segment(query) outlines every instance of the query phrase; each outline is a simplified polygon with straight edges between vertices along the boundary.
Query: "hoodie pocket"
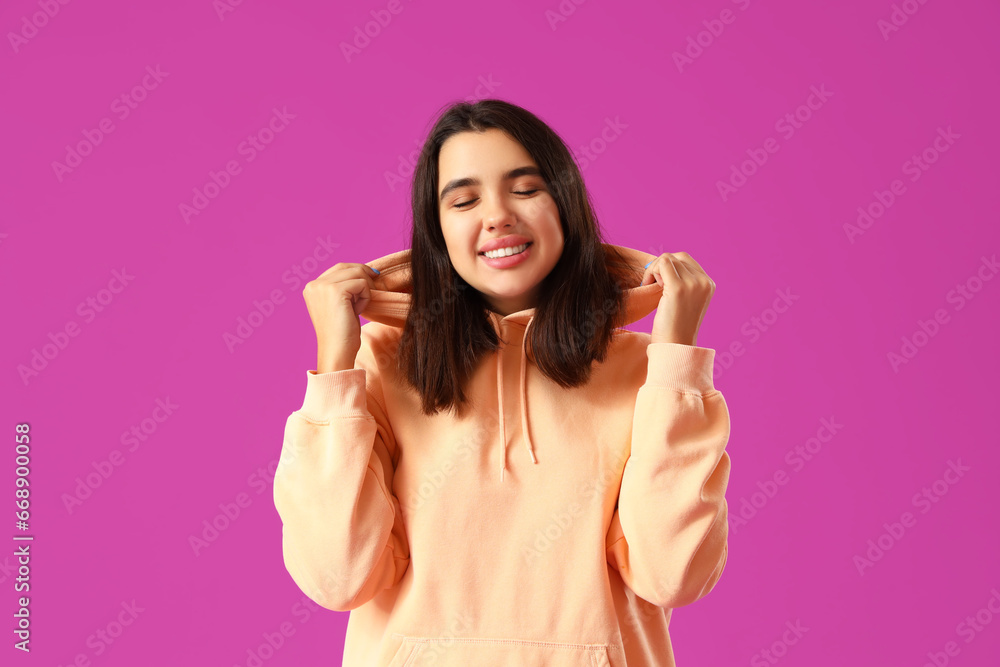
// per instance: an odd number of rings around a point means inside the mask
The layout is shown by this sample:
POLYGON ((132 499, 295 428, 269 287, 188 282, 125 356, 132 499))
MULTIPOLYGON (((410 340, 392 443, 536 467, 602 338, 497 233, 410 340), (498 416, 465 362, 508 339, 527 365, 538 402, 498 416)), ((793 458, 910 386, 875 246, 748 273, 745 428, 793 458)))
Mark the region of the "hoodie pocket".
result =
POLYGON ((619 667, 625 664, 621 646, 609 644, 577 644, 522 640, 517 639, 428 637, 409 636, 393 633, 392 637, 403 642, 386 667, 417 667, 433 665, 440 667, 507 667, 514 664, 520 667, 619 667))

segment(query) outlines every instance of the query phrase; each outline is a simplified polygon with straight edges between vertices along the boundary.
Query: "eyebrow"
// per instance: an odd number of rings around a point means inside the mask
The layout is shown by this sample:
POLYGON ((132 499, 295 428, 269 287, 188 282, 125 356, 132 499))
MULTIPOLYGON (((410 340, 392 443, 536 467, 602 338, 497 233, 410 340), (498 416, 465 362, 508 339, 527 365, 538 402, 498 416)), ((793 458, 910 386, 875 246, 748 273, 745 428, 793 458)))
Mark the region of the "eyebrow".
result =
MULTIPOLYGON (((453 179, 444 187, 439 196, 439 202, 443 200, 451 191, 463 187, 482 184, 478 178, 466 177, 465 178, 453 179)), ((501 180, 505 181, 527 175, 541 175, 540 168, 533 166, 523 166, 508 171, 501 176, 501 180)))

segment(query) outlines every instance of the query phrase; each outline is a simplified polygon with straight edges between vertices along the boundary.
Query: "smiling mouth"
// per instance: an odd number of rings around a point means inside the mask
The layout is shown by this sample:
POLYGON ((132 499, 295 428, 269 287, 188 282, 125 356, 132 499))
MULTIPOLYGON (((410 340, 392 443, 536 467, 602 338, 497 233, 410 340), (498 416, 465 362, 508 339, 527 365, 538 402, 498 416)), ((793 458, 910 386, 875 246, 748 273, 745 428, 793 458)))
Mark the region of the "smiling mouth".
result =
POLYGON ((492 259, 496 259, 519 254, 533 244, 533 242, 529 242, 518 246, 515 246, 479 253, 481 255, 492 259))

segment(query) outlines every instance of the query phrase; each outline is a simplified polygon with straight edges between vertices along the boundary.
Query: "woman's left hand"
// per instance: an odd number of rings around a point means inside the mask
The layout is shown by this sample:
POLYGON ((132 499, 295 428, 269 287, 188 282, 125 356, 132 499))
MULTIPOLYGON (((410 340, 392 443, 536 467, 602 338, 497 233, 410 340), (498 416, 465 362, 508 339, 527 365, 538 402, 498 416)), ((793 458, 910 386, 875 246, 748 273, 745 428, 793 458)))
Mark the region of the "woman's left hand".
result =
POLYGON ((678 343, 696 346, 698 331, 715 290, 716 284, 687 252, 663 253, 646 267, 640 286, 651 284, 655 281, 664 288, 654 319, 650 342, 678 343))

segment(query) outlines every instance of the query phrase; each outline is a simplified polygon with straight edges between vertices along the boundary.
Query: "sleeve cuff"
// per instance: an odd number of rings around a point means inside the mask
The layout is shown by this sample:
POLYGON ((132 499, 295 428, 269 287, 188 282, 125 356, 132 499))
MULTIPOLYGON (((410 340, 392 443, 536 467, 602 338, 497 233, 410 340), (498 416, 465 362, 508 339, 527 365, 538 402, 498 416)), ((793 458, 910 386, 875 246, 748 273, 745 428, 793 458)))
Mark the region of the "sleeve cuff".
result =
POLYGON ((299 411, 304 416, 311 421, 322 422, 341 417, 365 417, 370 415, 367 409, 366 380, 366 369, 347 369, 343 370, 321 373, 311 370, 307 371, 307 386, 303 404, 299 411))
POLYGON ((647 348, 648 367, 646 384, 652 386, 668 387, 679 391, 705 394, 715 391, 713 380, 714 349, 676 343, 648 343, 647 348))

